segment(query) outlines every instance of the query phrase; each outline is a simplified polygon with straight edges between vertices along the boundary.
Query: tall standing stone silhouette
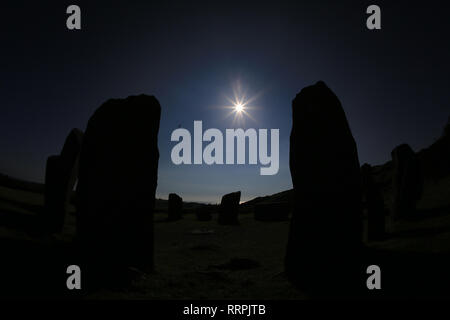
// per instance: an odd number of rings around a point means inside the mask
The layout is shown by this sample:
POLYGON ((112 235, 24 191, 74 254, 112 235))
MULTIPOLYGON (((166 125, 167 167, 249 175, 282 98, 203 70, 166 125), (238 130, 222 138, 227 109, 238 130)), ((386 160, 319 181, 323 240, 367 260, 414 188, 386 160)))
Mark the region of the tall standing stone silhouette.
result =
POLYGON ((367 232, 367 239, 370 241, 375 241, 383 239, 385 235, 385 208, 383 198, 380 189, 375 182, 372 175, 372 166, 366 163, 361 167, 362 185, 363 192, 365 200, 365 207, 367 210, 367 221, 368 225, 367 232))
POLYGON ((120 99, 110 99, 98 108, 88 122, 81 153, 79 179, 77 191, 79 199, 77 230, 82 253, 86 260, 88 271, 94 279, 99 274, 106 277, 114 277, 115 281, 131 267, 146 271, 153 268, 153 213, 155 202, 155 192, 157 185, 157 175, 159 155, 157 143, 161 109, 159 102, 154 96, 141 95, 120 99))
POLYGON ((79 157, 81 149, 83 134, 79 129, 73 129, 67 137, 60 155, 50 156, 47 160, 45 181, 44 204, 45 209, 41 217, 41 224, 42 231, 50 233, 60 232, 64 224, 65 217, 68 210, 70 196, 76 182, 78 174, 78 169, 79 157))
POLYGON ((420 166, 416 155, 409 145, 403 144, 395 148, 391 153, 394 168, 393 175, 393 188, 394 192, 393 211, 393 219, 406 218, 414 215, 416 208, 416 204, 421 195, 423 187, 423 181, 420 166))
POLYGON ((173 221, 174 221, 178 220, 182 218, 182 209, 183 205, 182 198, 176 194, 175 193, 171 193, 169 194, 168 205, 168 220, 173 221))
POLYGON ((336 289, 341 295, 344 289, 351 289, 353 284, 360 280, 360 267, 356 259, 360 253, 362 236, 361 177, 356 145, 340 102, 336 96, 321 80, 314 85, 305 88, 297 95, 292 104, 293 124, 290 139, 290 167, 294 190, 294 211, 291 220, 285 263, 285 270, 288 277, 293 283, 309 290, 319 290, 319 294, 331 294, 336 289))
POLYGON ((222 225, 235 225, 239 224, 238 217, 240 197, 242 192, 238 191, 236 192, 230 193, 223 196, 220 204, 219 211, 218 223, 222 225))

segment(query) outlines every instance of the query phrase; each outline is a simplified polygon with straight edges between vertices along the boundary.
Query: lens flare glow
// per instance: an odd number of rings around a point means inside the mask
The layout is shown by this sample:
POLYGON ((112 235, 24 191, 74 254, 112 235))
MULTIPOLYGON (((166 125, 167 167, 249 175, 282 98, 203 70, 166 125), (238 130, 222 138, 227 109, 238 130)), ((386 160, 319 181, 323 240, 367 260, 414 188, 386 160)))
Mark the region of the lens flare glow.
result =
POLYGON ((233 124, 244 125, 245 123, 245 119, 248 118, 254 121, 257 121, 250 115, 249 111, 255 109, 255 106, 249 106, 258 96, 254 96, 247 98, 246 92, 243 92, 242 87, 238 80, 233 86, 233 98, 225 96, 225 98, 232 104, 224 107, 230 109, 228 116, 234 115, 233 124))

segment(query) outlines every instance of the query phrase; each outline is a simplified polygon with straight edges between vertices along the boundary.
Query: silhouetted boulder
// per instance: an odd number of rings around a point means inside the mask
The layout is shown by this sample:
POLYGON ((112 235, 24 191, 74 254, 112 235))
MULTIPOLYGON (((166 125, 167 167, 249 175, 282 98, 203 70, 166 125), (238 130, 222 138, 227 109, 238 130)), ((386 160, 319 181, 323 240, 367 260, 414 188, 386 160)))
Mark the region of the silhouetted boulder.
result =
POLYGON ((82 250, 92 278, 96 277, 100 274, 106 277, 114 277, 115 283, 131 267, 145 271, 153 268, 153 213, 155 202, 159 153, 157 145, 161 108, 156 98, 152 96, 141 95, 120 99, 111 99, 98 108, 88 122, 81 153, 78 192, 79 206, 77 224, 77 231, 82 250))
POLYGON ((183 205, 182 198, 176 194, 175 193, 171 193, 169 194, 168 203, 168 220, 173 221, 178 220, 182 218, 182 209, 183 205))
POLYGON ((241 191, 225 194, 222 198, 220 206, 219 211, 218 223, 222 225, 235 225, 239 224, 238 218, 240 198, 241 196, 241 191))
POLYGON ((368 225, 367 232, 367 237, 368 241, 373 241, 382 240, 385 235, 385 208, 383 198, 380 189, 375 182, 372 175, 372 168, 369 164, 365 164, 361 167, 362 183, 365 207, 367 210, 367 221, 368 225))
POLYGON ((393 164, 393 188, 394 192, 393 211, 393 219, 406 218, 414 216, 416 209, 416 204, 421 195, 423 187, 423 180, 419 163, 416 155, 409 145, 403 144, 394 149, 391 153, 393 164))
POLYGON ((303 89, 292 102, 293 124, 290 139, 290 167, 294 190, 294 209, 291 221, 285 263, 285 270, 288 277, 294 284, 321 295, 343 295, 345 290, 349 290, 349 294, 353 293, 362 276, 360 265, 357 260, 362 246, 362 202, 360 169, 356 145, 340 102, 336 96, 322 81, 303 89))
POLYGON ((67 212, 70 201, 70 197, 76 182, 78 174, 78 165, 83 136, 83 132, 77 129, 73 129, 69 134, 59 156, 51 156, 47 159, 45 182, 45 196, 44 205, 45 209, 42 215, 41 224, 42 222, 42 231, 50 233, 60 232, 64 224, 65 216, 67 212))
POLYGON ((289 217, 290 207, 288 202, 271 202, 265 203, 256 204, 254 208, 254 216, 255 220, 264 221, 281 221, 288 220, 289 217))

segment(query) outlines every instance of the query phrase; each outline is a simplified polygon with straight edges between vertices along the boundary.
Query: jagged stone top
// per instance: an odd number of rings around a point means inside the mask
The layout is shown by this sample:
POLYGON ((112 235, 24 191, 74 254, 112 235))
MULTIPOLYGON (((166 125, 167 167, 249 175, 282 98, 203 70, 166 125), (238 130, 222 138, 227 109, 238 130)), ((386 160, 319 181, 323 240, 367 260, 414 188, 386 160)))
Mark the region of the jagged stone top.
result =
POLYGON ((345 112, 339 99, 333 91, 326 85, 324 81, 319 81, 314 84, 303 88, 296 96, 292 102, 293 128, 300 131, 307 131, 311 137, 315 137, 316 141, 323 139, 331 139, 338 140, 339 137, 345 140, 349 135, 353 139, 352 133, 346 117, 345 112))
POLYGON ((140 94, 142 95, 133 95, 123 99, 110 99, 103 103, 94 113, 89 120, 86 133, 96 127, 101 123, 100 128, 116 128, 117 130, 132 131, 139 129, 146 128, 156 137, 158 132, 161 112, 161 107, 159 102, 154 95, 151 95, 140 94))

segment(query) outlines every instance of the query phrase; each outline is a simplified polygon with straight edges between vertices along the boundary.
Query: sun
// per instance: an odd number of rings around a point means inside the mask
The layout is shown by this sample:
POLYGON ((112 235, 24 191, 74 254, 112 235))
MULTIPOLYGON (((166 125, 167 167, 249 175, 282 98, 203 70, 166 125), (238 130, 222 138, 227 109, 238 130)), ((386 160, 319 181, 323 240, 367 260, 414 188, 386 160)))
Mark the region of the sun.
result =
POLYGON ((244 105, 241 103, 237 103, 234 105, 235 109, 235 110, 237 113, 241 113, 244 109, 244 105))
POLYGON ((244 125, 246 118, 256 121, 249 113, 257 108, 251 103, 258 98, 259 94, 249 97, 248 98, 247 92, 243 90, 240 81, 236 81, 236 82, 232 84, 233 96, 231 97, 225 95, 226 100, 231 104, 223 107, 228 109, 231 111, 225 116, 233 116, 233 124, 244 125))

